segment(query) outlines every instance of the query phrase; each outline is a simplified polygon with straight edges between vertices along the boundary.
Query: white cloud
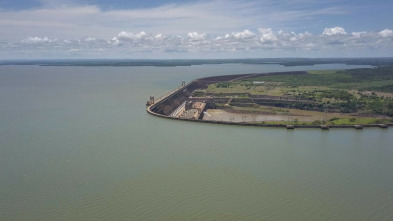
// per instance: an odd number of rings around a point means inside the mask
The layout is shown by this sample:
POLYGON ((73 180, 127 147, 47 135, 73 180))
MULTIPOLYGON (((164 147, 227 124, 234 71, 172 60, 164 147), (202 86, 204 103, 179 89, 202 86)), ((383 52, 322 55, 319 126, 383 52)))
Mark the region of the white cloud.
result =
POLYGON ((325 28, 322 34, 322 35, 326 35, 330 36, 340 34, 347 34, 344 28, 340 27, 336 27, 332 28, 325 28))
POLYGON ((108 43, 114 45, 119 45, 120 43, 119 39, 116 37, 114 37, 110 40, 108 40, 108 43))
POLYGON ((97 39, 94 37, 89 37, 85 39, 85 41, 90 42, 90 41, 94 41, 97 39))
POLYGON ((252 32, 246 29, 247 30, 241 31, 243 32, 232 33, 232 36, 237 39, 249 39, 255 37, 255 34, 252 32))
POLYGON ((187 34, 188 38, 193 41, 198 41, 205 40, 206 36, 206 34, 205 33, 201 34, 200 34, 196 32, 191 32, 187 34))
POLYGON ((357 38, 359 38, 365 35, 366 34, 368 33, 366 32, 352 32, 352 36, 353 36, 357 38))
POLYGON ((156 35, 155 38, 158 39, 162 39, 163 37, 164 36, 160 33, 156 35))
POLYGON ((259 28, 258 30, 261 34, 260 41, 263 43, 276 41, 277 39, 276 35, 273 32, 271 28, 259 28))
POLYGON ((301 33, 298 34, 298 38, 302 39, 305 38, 309 38, 313 36, 310 32, 306 31, 307 32, 301 33))
POLYGON ((379 34, 383 37, 392 37, 393 35, 393 31, 388 29, 385 29, 379 32, 379 34))
POLYGON ((29 37, 25 39, 20 42, 30 44, 45 43, 51 43, 57 41, 57 39, 50 39, 47 37, 29 37))
POLYGON ((343 28, 336 28, 325 30, 328 34, 318 35, 314 35, 307 31, 302 33, 288 32, 282 30, 276 31, 270 28, 259 28, 257 32, 253 32, 247 29, 239 32, 232 32, 221 35, 217 35, 208 33, 190 32, 183 34, 168 34, 144 32, 132 32, 122 31, 112 37, 106 39, 94 36, 78 39, 61 39, 45 37, 29 37, 21 41, 17 42, 0 41, 0 57, 6 57, 11 53, 20 53, 25 55, 29 50, 31 54, 46 54, 51 53, 50 56, 79 56, 83 57, 96 56, 114 57, 136 55, 149 55, 173 53, 182 54, 192 54, 197 55, 201 53, 205 53, 209 54, 216 53, 255 53, 281 51, 286 56, 291 56, 294 52, 305 56, 304 53, 315 52, 321 52, 325 53, 331 51, 340 56, 340 52, 345 51, 351 53, 361 50, 378 51, 387 51, 388 55, 392 56, 391 51, 393 51, 393 31, 386 29, 380 32, 366 31, 347 34, 343 28))
MULTIPOLYGON (((42 8, 21 9, 16 11, 0 9, 0 56, 7 58, 9 54, 18 54, 23 56, 29 52, 38 56, 42 51, 42 56, 50 55, 65 56, 71 52, 79 56, 106 55, 118 56, 142 53, 172 53, 227 52, 232 51, 237 52, 241 51, 257 53, 276 50, 291 53, 295 51, 325 51, 330 50, 335 51, 346 50, 350 51, 362 49, 369 50, 388 50, 393 57, 393 31, 380 24, 378 29, 383 31, 367 31, 347 33, 344 28, 329 25, 329 15, 341 15, 352 13, 358 9, 347 6, 336 6, 332 3, 310 0, 279 0, 275 1, 265 0, 250 0, 246 1, 230 0, 212 0, 188 1, 149 8, 102 9, 99 5, 82 4, 75 0, 36 0, 42 3, 42 8), (332 28, 320 29, 322 22, 332 28)), ((350 28, 355 29, 355 25, 350 28)))
POLYGON ((119 39, 137 40, 139 40, 143 39, 146 35, 147 34, 143 31, 135 34, 134 33, 130 33, 123 31, 119 33, 118 36, 119 39))

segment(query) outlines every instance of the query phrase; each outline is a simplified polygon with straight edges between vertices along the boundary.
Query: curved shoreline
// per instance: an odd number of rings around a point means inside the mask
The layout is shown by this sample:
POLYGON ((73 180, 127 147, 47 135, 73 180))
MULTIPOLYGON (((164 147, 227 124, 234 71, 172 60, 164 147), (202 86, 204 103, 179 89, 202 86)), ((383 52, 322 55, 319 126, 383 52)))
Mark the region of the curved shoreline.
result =
POLYGON ((255 123, 237 122, 221 121, 207 120, 193 119, 181 118, 169 116, 155 112, 152 110, 156 107, 177 94, 182 90, 186 90, 190 85, 199 83, 206 84, 212 83, 218 80, 213 80, 218 78, 223 78, 233 76, 233 80, 244 78, 252 77, 256 75, 268 75, 272 73, 266 73, 264 74, 254 74, 232 75, 216 76, 196 79, 187 84, 182 86, 171 92, 166 96, 160 98, 157 102, 147 105, 146 111, 150 114, 154 116, 174 120, 178 120, 191 122, 206 123, 216 124, 231 125, 244 126, 267 127, 278 127, 290 129, 299 128, 319 128, 325 130, 332 128, 347 128, 362 129, 365 127, 371 127, 388 128, 389 126, 393 126, 393 123, 387 124, 373 124, 351 125, 305 125, 295 124, 291 125, 279 124, 263 124, 255 123))

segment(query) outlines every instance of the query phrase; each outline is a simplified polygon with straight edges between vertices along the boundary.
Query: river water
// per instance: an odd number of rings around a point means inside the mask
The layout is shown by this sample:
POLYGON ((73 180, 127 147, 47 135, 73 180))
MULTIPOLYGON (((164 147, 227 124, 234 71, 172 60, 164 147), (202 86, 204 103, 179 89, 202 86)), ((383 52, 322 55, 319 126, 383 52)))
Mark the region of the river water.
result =
POLYGON ((50 67, 28 66, 0 66, 0 220, 379 220, 393 220, 393 129, 367 128, 362 130, 346 129, 332 129, 328 131, 309 129, 260 128, 203 124, 160 119, 147 114, 145 110, 145 103, 151 95, 159 96, 187 81, 200 77, 217 75, 277 71, 350 68, 355 66, 335 65, 320 65, 305 67, 285 67, 277 65, 205 65, 186 67, 50 67))

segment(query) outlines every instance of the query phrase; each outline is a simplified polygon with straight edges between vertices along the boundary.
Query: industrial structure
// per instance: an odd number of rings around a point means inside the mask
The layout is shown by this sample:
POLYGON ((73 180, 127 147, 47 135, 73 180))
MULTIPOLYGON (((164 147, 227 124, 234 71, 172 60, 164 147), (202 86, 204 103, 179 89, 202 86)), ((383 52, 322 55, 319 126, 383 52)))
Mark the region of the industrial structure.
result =
MULTIPOLYGON (((390 124, 378 124, 356 125, 298 125, 268 124, 224 121, 202 120, 204 113, 206 109, 215 109, 217 103, 228 105, 231 103, 240 103, 250 101, 245 99, 250 99, 255 103, 261 105, 270 105, 285 104, 290 105, 300 101, 296 98, 261 95, 249 95, 248 98, 239 98, 235 94, 226 94, 230 97, 216 97, 212 96, 200 97, 192 97, 192 93, 198 89, 203 89, 207 88, 209 84, 232 81, 243 79, 252 78, 274 74, 288 74, 286 71, 281 73, 246 74, 208 77, 194 80, 187 84, 184 80, 179 88, 174 91, 160 98, 155 100, 154 96, 150 96, 149 100, 146 104, 148 113, 160 117, 178 120, 193 121, 205 123, 211 123, 235 125, 252 126, 279 127, 286 127, 287 129, 302 128, 320 128, 327 131, 330 128, 351 128, 362 129, 365 127, 375 127, 386 128, 392 125, 390 124), (232 97, 236 96, 236 100, 232 97)), ((301 102, 306 103, 311 106, 318 105, 311 101, 303 100, 301 102)), ((306 73, 302 71, 295 72, 290 72, 289 74, 298 75, 306 73)), ((257 84, 264 84, 261 82, 257 82, 257 84)))

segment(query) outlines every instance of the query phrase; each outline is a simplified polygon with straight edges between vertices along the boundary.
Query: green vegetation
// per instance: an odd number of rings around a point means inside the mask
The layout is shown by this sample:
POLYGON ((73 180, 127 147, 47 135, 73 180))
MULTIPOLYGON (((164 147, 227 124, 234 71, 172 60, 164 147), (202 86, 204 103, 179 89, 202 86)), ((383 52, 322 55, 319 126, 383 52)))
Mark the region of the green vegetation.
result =
POLYGON ((327 71, 309 71, 308 74, 302 75, 274 75, 264 76, 252 79, 248 79, 248 81, 259 81, 278 82, 282 82, 284 87, 314 86, 326 86, 330 88, 339 88, 348 89, 348 85, 351 89, 368 90, 372 88, 376 91, 381 91, 393 93, 393 88, 388 86, 393 84, 393 67, 378 67, 380 68, 358 69, 347 70, 327 71))
POLYGON ((228 82, 223 82, 221 83, 217 83, 216 86, 218 88, 229 88, 231 84, 228 82))
MULTIPOLYGON (((303 74, 273 74, 231 82, 225 82, 209 85, 206 90, 198 91, 194 95, 201 96, 210 95, 224 97, 233 97, 232 106, 243 107, 247 107, 250 109, 256 109, 251 105, 256 104, 268 106, 273 106, 281 108, 291 108, 324 112, 324 111, 338 113, 349 113, 364 116, 379 116, 383 115, 393 117, 393 66, 383 66, 376 68, 344 70, 314 71, 310 71, 303 74), (262 84, 254 84, 255 81, 265 82, 262 84)), ((346 118, 329 121, 332 124, 352 124, 375 123, 376 117, 360 121, 356 118, 351 120, 346 118)))
POLYGON ((339 118, 331 119, 326 123, 329 125, 349 125, 366 124, 382 124, 391 123, 393 122, 392 119, 379 119, 373 118, 369 117, 371 118, 339 118))
POLYGON ((301 122, 295 119, 292 121, 269 121, 257 122, 254 124, 263 124, 294 125, 313 125, 317 126, 322 125, 356 125, 377 124, 384 124, 393 123, 393 119, 377 119, 373 118, 369 117, 371 118, 356 118, 356 120, 352 121, 350 119, 346 118, 337 118, 336 120, 332 121, 327 121, 316 120, 312 122, 301 122))
POLYGON ((368 88, 367 89, 375 91, 386 92, 392 92, 393 90, 393 84, 386 84, 388 85, 378 86, 371 86, 368 88))

